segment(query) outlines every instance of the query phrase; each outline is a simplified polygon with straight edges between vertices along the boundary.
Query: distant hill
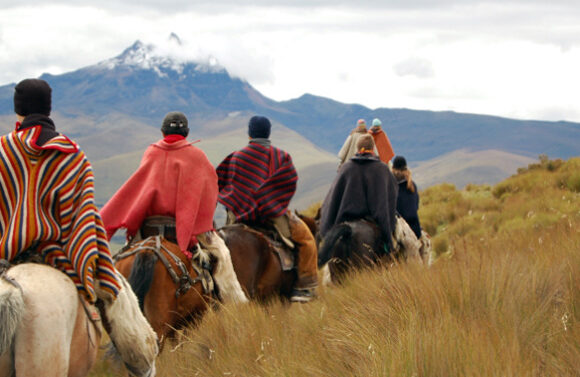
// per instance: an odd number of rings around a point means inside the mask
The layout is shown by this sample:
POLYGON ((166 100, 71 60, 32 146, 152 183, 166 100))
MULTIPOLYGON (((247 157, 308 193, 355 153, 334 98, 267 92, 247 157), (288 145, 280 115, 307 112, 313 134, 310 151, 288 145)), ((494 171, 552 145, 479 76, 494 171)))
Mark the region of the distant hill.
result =
MULTIPOLYGON (((243 79, 234 77, 215 62, 194 62, 156 55, 154 47, 137 41, 118 56, 78 70, 58 75, 42 74, 53 88, 53 113, 58 129, 77 141, 86 152, 95 167, 99 200, 104 202, 137 165, 145 148, 160 137, 159 124, 167 111, 182 110, 190 120, 190 140, 203 139, 199 146, 207 152, 214 164, 230 152, 244 145, 248 139, 245 133, 249 116, 258 113, 270 117, 274 124, 272 135, 274 142, 289 151, 299 166, 299 191, 293 203, 321 200, 336 171, 336 153, 359 118, 365 118, 369 124, 374 117, 380 118, 397 154, 404 155, 415 170, 414 175, 418 182, 430 184, 448 180, 460 186, 471 180, 492 183, 514 173, 516 168, 541 154, 554 158, 566 158, 580 155, 580 123, 525 121, 482 115, 384 108, 370 109, 360 105, 340 103, 331 99, 306 94, 296 99, 278 102, 264 96, 243 79)), ((0 130, 7 133, 14 128, 13 103, 13 88, 15 84, 0 86, 0 130)))
POLYGON ((446 182, 455 184, 459 189, 470 183, 477 184, 494 184, 515 173, 519 167, 523 167, 536 161, 536 159, 496 150, 488 150, 471 152, 465 149, 462 149, 437 157, 424 163, 416 164, 416 168, 411 165, 413 179, 415 179, 420 188, 428 187, 438 183, 446 182))

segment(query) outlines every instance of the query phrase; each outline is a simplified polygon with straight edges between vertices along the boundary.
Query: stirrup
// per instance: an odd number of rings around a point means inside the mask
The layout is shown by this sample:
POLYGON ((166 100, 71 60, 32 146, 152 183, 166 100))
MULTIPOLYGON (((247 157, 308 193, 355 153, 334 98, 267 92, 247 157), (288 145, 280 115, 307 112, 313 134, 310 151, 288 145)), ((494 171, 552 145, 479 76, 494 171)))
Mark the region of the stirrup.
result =
POLYGON ((316 298, 316 295, 313 289, 294 289, 290 298, 291 303, 292 302, 300 302, 302 303, 309 302, 316 298))

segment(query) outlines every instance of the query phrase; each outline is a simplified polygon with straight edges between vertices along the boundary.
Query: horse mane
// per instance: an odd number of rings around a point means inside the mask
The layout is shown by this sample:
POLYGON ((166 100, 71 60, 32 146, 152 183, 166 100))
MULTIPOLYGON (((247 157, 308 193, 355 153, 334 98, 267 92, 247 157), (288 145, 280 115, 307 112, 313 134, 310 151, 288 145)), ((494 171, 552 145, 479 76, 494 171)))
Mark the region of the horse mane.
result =
POLYGON ((343 260, 348 260, 350 257, 352 246, 352 229, 350 225, 346 223, 341 223, 333 226, 324 238, 318 257, 318 263, 319 267, 324 265, 331 259, 335 257, 339 258, 343 260))
POLYGON ((154 274, 154 271, 158 258, 154 253, 143 252, 136 255, 134 261, 129 277, 127 279, 130 285, 138 299, 140 310, 144 311, 144 303, 145 297, 151 286, 154 274))

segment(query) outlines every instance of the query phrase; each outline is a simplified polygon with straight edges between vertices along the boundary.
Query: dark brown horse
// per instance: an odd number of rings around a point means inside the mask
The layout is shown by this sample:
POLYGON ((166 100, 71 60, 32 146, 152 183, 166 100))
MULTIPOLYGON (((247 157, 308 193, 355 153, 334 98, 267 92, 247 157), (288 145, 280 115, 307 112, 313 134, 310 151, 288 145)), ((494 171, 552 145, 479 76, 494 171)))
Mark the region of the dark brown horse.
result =
POLYGON ((217 232, 224 240, 230 252, 235 272, 242 287, 250 299, 256 299, 262 301, 275 296, 289 297, 296 278, 296 270, 283 268, 283 264, 275 249, 276 247, 271 238, 245 225, 237 224, 224 226, 217 232))
POLYGON ((115 256, 115 267, 127 278, 137 297, 144 315, 148 319, 162 344, 165 338, 173 336, 176 330, 189 323, 194 322, 207 310, 211 300, 212 284, 211 279, 204 269, 196 268, 185 256, 177 245, 160 236, 154 236, 133 244, 115 256))
POLYGON ((413 260, 423 264, 420 252, 421 242, 417 240, 408 224, 398 215, 396 225, 391 240, 391 250, 387 249, 385 241, 380 230, 374 221, 367 219, 362 219, 344 222, 334 225, 324 237, 320 244, 318 259, 319 267, 322 267, 323 283, 334 282, 339 282, 350 267, 359 268, 365 266, 371 266, 379 262, 390 263, 397 261, 404 261, 413 260))
POLYGON ((319 267, 323 267, 324 283, 329 277, 332 282, 339 282, 347 271, 348 269, 374 265, 381 259, 388 256, 384 241, 382 240, 380 230, 374 222, 363 219, 350 221, 337 224, 330 229, 323 239, 320 246, 318 263, 319 267))

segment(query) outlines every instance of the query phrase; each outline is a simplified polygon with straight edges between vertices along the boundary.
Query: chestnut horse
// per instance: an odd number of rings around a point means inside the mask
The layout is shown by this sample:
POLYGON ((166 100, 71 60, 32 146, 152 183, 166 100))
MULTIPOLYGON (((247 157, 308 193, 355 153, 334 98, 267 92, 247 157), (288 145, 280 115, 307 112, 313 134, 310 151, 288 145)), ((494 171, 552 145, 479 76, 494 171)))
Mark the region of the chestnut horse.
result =
POLYGON ((235 272, 242 287, 249 298, 263 301, 273 297, 282 297, 289 298, 297 277, 295 269, 284 271, 280 258, 275 250, 271 239, 260 232, 242 224, 234 224, 224 226, 218 230, 218 234, 223 238, 230 252, 235 272))
MULTIPOLYGON (((73 282, 65 274, 50 266, 33 263, 23 263, 12 267, 4 273, 0 273, 0 376, 67 376, 82 377, 88 374, 96 359, 102 330, 99 315, 95 307, 87 304, 81 299, 73 282)), ((104 309, 103 326, 108 328, 109 333, 114 340, 114 349, 123 361, 131 375, 147 377, 155 375, 155 360, 158 350, 153 331, 139 310, 136 299, 125 279, 119 276, 121 288, 115 301, 104 309), (108 322, 107 318, 116 319, 108 322)))
MULTIPOLYGON (((127 278, 138 298, 141 309, 156 333, 162 345, 167 337, 172 337, 178 329, 198 319, 207 310, 212 299, 213 281, 208 272, 203 269, 195 267, 182 252, 177 244, 169 241, 161 236, 153 236, 133 244, 115 255, 115 266, 127 278)), ((199 264, 209 264, 209 259, 200 250, 194 258, 198 260, 199 264)))

